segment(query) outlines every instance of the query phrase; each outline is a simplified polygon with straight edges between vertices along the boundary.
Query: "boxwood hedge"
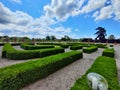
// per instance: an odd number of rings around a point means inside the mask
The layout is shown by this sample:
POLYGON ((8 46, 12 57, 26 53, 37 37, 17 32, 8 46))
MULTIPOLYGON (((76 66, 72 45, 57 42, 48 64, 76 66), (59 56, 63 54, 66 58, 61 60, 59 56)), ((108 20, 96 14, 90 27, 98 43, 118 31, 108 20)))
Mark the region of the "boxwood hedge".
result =
POLYGON ((9 66, 2 68, 0 68, 0 90, 18 90, 24 86, 33 82, 37 81, 39 79, 47 77, 48 75, 52 73, 69 64, 83 57, 82 53, 78 51, 70 51, 72 52, 68 52, 60 54, 49 56, 47 57, 34 60, 33 60, 19 64, 9 66))
POLYGON ((113 48, 109 49, 111 48, 108 48, 103 51, 102 56, 106 56, 114 58, 114 54, 115 56, 114 52, 115 52, 113 48))
POLYGON ((50 48, 54 48, 54 46, 52 45, 35 45, 25 44, 21 44, 21 48, 25 49, 26 50, 32 50, 41 49, 50 48))
POLYGON ((86 73, 87 74, 85 74, 80 78, 76 81, 73 87, 71 87, 71 90, 92 90, 88 85, 87 81, 87 77, 86 77, 88 73, 93 72, 97 73, 103 76, 107 80, 109 88, 107 89, 110 90, 120 90, 120 88, 117 76, 117 72, 116 63, 115 59, 108 57, 104 56, 100 56, 100 58, 99 56, 91 67, 86 73))
POLYGON ((84 48, 83 51, 85 53, 91 53, 97 50, 99 48, 96 46, 89 46, 91 47, 84 48))
POLYGON ((82 46, 80 45, 76 46, 70 46, 70 50, 75 50, 82 49, 82 46))
POLYGON ((2 51, 2 58, 6 58, 6 53, 10 51, 15 51, 15 49, 10 45, 12 44, 6 43, 3 48, 2 51))
POLYGON ((10 59, 19 60, 25 59, 40 58, 47 56, 56 54, 61 53, 65 52, 64 51, 64 49, 62 48, 51 48, 47 49, 33 50, 15 50, 10 44, 6 44, 3 48, 2 55, 2 57, 10 59))

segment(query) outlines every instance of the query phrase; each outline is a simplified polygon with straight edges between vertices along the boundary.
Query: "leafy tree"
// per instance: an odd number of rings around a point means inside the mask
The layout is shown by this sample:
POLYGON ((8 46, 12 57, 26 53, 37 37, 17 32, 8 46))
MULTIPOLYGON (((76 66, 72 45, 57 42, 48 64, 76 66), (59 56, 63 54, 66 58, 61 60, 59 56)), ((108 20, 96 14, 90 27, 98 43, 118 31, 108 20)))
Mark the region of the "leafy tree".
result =
POLYGON ((69 36, 66 35, 60 39, 63 41, 70 41, 71 40, 69 36))
POLYGON ((49 40, 47 41, 51 40, 51 37, 50 36, 46 36, 46 40, 49 40))
POLYGON ((113 35, 111 35, 107 38, 110 40, 116 39, 115 38, 115 36, 113 35))
POLYGON ((54 40, 52 41, 56 40, 56 37, 52 35, 51 38, 51 40, 54 40))
POLYGON ((94 30, 98 30, 97 31, 95 34, 97 35, 96 39, 97 41, 97 37, 100 41, 105 40, 106 32, 106 30, 102 27, 98 27, 94 30))

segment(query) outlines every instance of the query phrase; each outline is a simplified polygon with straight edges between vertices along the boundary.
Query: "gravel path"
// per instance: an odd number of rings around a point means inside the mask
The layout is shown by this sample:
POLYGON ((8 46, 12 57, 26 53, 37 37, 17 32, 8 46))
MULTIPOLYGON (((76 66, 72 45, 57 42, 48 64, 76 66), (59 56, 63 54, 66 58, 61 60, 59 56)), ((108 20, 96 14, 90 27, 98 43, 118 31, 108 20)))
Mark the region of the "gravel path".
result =
POLYGON ((36 81, 38 82, 32 83, 33 84, 27 86, 20 90, 69 90, 72 85, 73 85, 77 78, 83 75, 93 63, 96 58, 97 57, 101 55, 103 50, 104 49, 99 49, 95 52, 90 54, 85 54, 84 52, 83 57, 83 58, 63 68, 54 73, 43 79, 36 81))
MULTIPOLYGON (((9 60, 5 58, 6 59, 2 59, 1 57, 2 51, 3 46, 0 46, 0 68, 10 65, 11 65, 24 62, 28 61, 30 60, 9 60)), ((19 47, 21 46, 14 46, 14 48, 18 50, 23 50, 19 47)))
POLYGON ((118 76, 119 82, 120 84, 120 45, 116 45, 115 47, 114 45, 115 53, 115 57, 117 66, 118 72, 118 76))

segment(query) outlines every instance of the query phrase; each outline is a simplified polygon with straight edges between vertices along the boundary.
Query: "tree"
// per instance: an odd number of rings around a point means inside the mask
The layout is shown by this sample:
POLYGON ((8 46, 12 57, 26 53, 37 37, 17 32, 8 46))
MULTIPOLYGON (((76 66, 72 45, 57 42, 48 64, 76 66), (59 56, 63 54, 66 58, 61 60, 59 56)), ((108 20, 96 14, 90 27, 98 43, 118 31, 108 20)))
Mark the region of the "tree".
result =
POLYGON ((114 40, 115 38, 115 36, 113 35, 111 35, 107 38, 110 40, 114 40))
POLYGON ((69 36, 66 35, 60 39, 63 41, 70 41, 71 40, 69 36))
POLYGON ((46 36, 46 40, 50 41, 51 39, 51 37, 50 36, 46 36))
POLYGON ((56 37, 52 35, 51 38, 52 41, 56 40, 56 37))
POLYGON ((106 35, 106 31, 103 27, 99 27, 94 30, 98 30, 97 31, 95 34, 97 35, 96 39, 97 41, 97 37, 100 41, 105 40, 105 36, 108 36, 106 35))

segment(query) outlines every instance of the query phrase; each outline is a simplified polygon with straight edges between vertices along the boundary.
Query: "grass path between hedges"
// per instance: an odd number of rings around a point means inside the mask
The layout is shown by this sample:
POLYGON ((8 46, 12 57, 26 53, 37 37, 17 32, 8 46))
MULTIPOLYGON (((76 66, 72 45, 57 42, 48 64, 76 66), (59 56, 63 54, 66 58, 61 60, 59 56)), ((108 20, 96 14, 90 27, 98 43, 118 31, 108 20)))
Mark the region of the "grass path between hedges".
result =
POLYGON ((90 54, 85 54, 84 52, 83 57, 83 58, 65 67, 50 75, 46 78, 36 81, 38 82, 32 83, 32 84, 27 86, 22 89, 23 90, 70 90, 70 87, 73 85, 77 78, 83 75, 93 63, 96 58, 101 55, 102 55, 102 53, 103 49, 99 49, 95 52, 90 54))
POLYGON ((115 57, 117 66, 118 72, 118 79, 120 84, 120 45, 116 45, 115 47, 114 45, 115 53, 115 57))

